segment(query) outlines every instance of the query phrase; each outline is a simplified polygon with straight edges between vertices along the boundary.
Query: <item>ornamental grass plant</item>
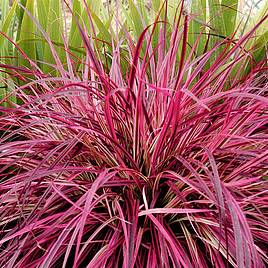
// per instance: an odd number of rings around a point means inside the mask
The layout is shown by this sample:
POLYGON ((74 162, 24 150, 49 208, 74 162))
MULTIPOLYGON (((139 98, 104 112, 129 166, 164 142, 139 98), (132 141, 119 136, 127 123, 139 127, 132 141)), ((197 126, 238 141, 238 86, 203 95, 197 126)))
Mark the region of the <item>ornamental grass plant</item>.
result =
MULTIPOLYGON (((88 25, 70 5, 70 11, 76 24, 71 24, 82 47, 75 51, 69 44, 70 37, 61 36, 63 44, 61 49, 41 23, 27 8, 21 7, 45 41, 42 61, 30 56, 23 45, 2 32, 8 44, 16 51, 17 65, 7 62, 1 64, 2 71, 14 87, 1 101, 0 117, 0 267, 32 268, 65 267, 149 268, 168 267, 199 268, 214 267, 246 267, 261 268, 267 266, 268 222, 268 176, 267 172, 268 160, 268 86, 265 35, 259 35, 267 21, 267 13, 249 30, 239 34, 235 27, 229 34, 211 33, 206 25, 193 36, 191 28, 196 21, 196 17, 185 11, 184 1, 178 6, 171 24, 167 2, 160 6, 154 20, 147 25, 138 25, 143 28, 137 36, 115 15, 115 20, 101 32, 95 24, 98 19, 84 1, 88 25)), ((40 47, 40 40, 34 44, 40 47)))

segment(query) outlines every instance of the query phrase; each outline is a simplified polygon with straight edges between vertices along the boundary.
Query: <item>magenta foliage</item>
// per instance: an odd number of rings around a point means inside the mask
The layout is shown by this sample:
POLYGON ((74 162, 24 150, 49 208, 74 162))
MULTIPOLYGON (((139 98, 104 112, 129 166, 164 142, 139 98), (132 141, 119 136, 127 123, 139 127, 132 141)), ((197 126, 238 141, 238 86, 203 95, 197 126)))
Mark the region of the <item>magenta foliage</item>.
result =
POLYGON ((122 66, 125 59, 118 57, 119 45, 113 45, 111 67, 107 68, 106 63, 91 45, 91 40, 80 26, 81 35, 87 52, 82 73, 75 71, 72 57, 67 53, 67 66, 64 72, 60 63, 54 67, 59 70, 58 77, 50 77, 41 73, 37 65, 31 70, 3 66, 15 76, 23 78, 24 84, 16 87, 13 92, 22 104, 7 108, 1 106, 0 173, 0 267, 7 267, 171 267, 263 267, 267 264, 268 220, 268 186, 267 181, 268 145, 268 98, 267 68, 264 61, 254 66, 248 75, 243 76, 241 70, 245 68, 251 56, 243 48, 250 35, 237 41, 226 40, 198 58, 193 57, 198 40, 192 49, 187 48, 187 28, 174 27, 169 38, 171 46, 166 46, 163 32, 166 27, 160 26, 158 44, 153 48, 149 28, 144 31, 134 49, 129 35, 128 65, 125 71, 122 66), (220 46, 223 51, 209 68, 208 62, 220 46), (148 43, 143 51, 143 43, 148 43))

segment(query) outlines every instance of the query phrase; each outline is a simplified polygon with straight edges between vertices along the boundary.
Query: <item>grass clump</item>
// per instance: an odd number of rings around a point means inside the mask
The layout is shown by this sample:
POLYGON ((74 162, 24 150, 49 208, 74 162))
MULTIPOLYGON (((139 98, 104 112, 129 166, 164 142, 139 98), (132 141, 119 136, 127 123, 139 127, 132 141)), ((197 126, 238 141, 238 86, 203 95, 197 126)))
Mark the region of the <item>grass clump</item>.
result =
POLYGON ((35 62, 19 51, 30 67, 4 65, 12 77, 21 80, 10 94, 18 99, 21 104, 12 104, 8 107, 0 106, 0 195, 0 265, 10 267, 239 267, 264 267, 267 263, 267 191, 268 137, 267 128, 268 84, 266 58, 254 63, 252 52, 246 49, 248 42, 266 18, 238 40, 226 38, 196 57, 195 53, 202 35, 198 35, 192 47, 188 43, 191 18, 180 9, 174 26, 159 19, 143 30, 137 41, 126 31, 124 40, 125 44, 123 54, 119 36, 111 43, 107 43, 101 48, 94 45, 94 35, 89 35, 82 23, 78 22, 78 28, 85 52, 80 69, 76 68, 76 56, 65 46, 66 66, 63 65, 52 42, 48 43, 54 56, 54 75, 46 73, 35 62), (250 63, 251 69, 247 74, 243 71, 250 63))

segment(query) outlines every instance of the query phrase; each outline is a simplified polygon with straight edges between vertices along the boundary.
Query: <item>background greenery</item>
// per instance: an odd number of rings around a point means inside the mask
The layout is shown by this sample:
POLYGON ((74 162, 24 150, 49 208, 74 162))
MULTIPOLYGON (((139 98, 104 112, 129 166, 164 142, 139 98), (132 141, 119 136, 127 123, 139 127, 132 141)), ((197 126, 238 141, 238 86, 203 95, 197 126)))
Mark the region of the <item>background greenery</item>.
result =
MULTIPOLYGON (((85 51, 83 47, 81 35, 78 28, 78 23, 87 29, 88 34, 93 37, 95 48, 105 47, 106 54, 112 51, 112 44, 120 43, 120 52, 124 55, 125 33, 126 29, 132 36, 137 41, 144 28, 158 19, 168 21, 167 31, 169 34, 175 24, 176 9, 182 4, 177 0, 169 0, 167 6, 167 14, 164 13, 166 2, 162 0, 153 0, 149 2, 144 0, 112 1, 104 2, 97 0, 84 1, 76 0, 71 1, 51 0, 14 0, 11 6, 10 0, 2 0, 0 6, 1 10, 0 31, 4 34, 0 35, 0 55, 2 64, 10 64, 21 67, 32 68, 29 62, 7 38, 14 41, 25 53, 31 59, 38 62, 38 65, 44 73, 55 75, 53 65, 60 63, 67 69, 67 61, 66 52, 74 56, 72 60, 76 61, 77 71, 84 59, 85 51)), ((187 54, 195 41, 200 35, 200 41, 196 49, 195 57, 202 55, 206 49, 210 48, 227 37, 233 40, 250 31, 260 19, 267 15, 268 1, 263 1, 254 9, 250 9, 247 1, 231 0, 198 0, 184 2, 184 13, 190 17, 189 33, 187 54)), ((268 39, 267 20, 257 30, 255 35, 249 39, 246 46, 247 50, 254 50, 253 54, 256 62, 264 58, 268 39)), ((4 96, 14 88, 12 79, 2 71, 0 77, 0 98, 4 96)), ((156 25, 153 45, 157 42, 159 25, 156 25)), ((221 52, 220 48, 210 60, 209 66, 221 52)), ((249 65, 244 71, 249 73, 249 65)), ((15 101, 13 96, 11 101, 15 101)))

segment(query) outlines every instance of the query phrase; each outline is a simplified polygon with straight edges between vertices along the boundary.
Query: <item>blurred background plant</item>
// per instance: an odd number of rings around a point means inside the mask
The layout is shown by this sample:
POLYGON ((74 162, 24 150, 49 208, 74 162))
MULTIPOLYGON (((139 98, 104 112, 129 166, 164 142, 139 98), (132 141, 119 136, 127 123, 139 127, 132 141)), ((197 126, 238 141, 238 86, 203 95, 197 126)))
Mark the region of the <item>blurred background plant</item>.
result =
MULTIPOLYGON (((29 58, 37 61, 39 66, 44 73, 53 73, 53 65, 60 61, 66 69, 66 50, 73 55, 72 60, 76 62, 77 70, 85 57, 85 51, 83 47, 77 24, 78 23, 87 29, 89 35, 93 36, 95 47, 105 49, 106 53, 111 53, 112 44, 120 41, 119 52, 124 53, 124 46, 126 42, 125 30, 127 30, 136 42, 145 27, 151 24, 157 19, 157 15, 162 8, 159 20, 168 21, 167 30, 167 35, 169 34, 175 21, 176 10, 180 8, 181 2, 176 0, 170 0, 166 3, 162 0, 151 0, 107 1, 103 2, 98 0, 83 1, 77 0, 70 1, 54 0, 24 0, 16 1, 1 0, 1 12, 0 31, 16 42, 29 58), (52 51, 57 52, 57 60, 52 51), (167 11, 165 15, 165 5, 167 5, 167 11)), ((217 0, 184 1, 184 11, 190 18, 189 33, 187 53, 189 52, 199 34, 201 33, 200 40, 193 57, 201 56, 207 49, 212 47, 218 42, 227 37, 234 40, 252 29, 261 18, 266 14, 268 6, 267 1, 217 0)), ((13 58, 12 64, 29 68, 30 64, 2 34, 0 41, 1 63, 9 62, 13 58)), ((255 50, 254 54, 256 63, 265 56, 264 48, 267 44, 267 20, 257 30, 254 36, 249 40, 246 48, 255 50)), ((156 26, 153 45, 157 41, 160 24, 156 26)), ((7 87, 2 82, 1 87, 2 96, 7 89, 12 88, 12 84, 7 87)))

